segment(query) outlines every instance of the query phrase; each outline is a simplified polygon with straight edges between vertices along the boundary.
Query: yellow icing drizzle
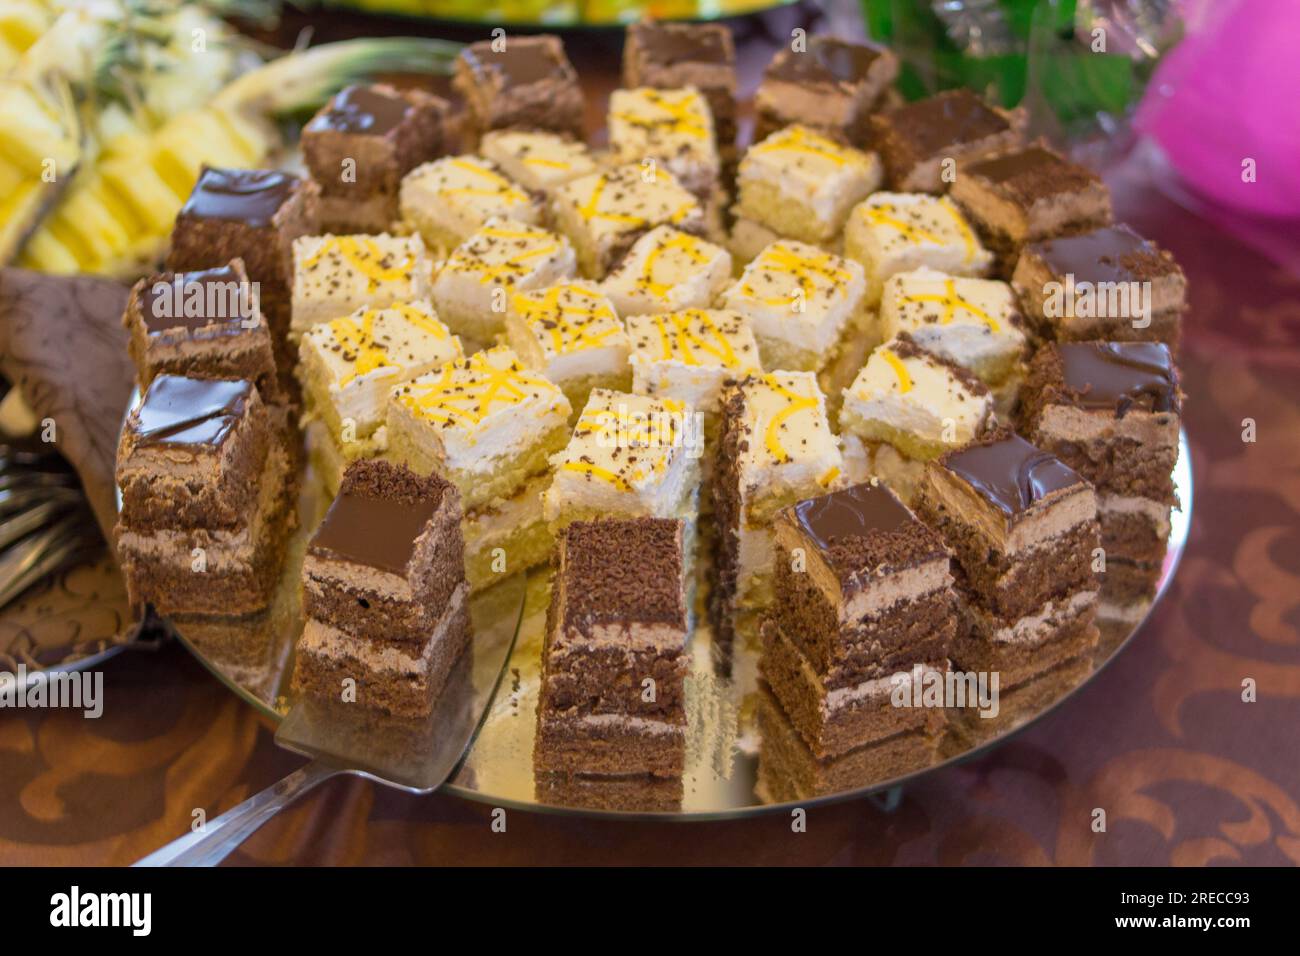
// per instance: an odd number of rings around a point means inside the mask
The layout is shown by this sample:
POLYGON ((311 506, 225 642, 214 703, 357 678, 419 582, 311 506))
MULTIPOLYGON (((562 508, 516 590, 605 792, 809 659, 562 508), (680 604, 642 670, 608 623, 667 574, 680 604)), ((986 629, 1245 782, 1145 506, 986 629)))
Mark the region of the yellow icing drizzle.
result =
POLYGON ((845 150, 833 141, 802 126, 791 126, 753 147, 754 151, 763 153, 780 152, 796 152, 811 155, 825 160, 838 167, 845 165, 853 159, 853 155, 845 150))
POLYGON ((528 202, 528 196, 507 178, 477 163, 459 159, 451 159, 450 165, 486 181, 493 188, 481 187, 459 187, 447 186, 440 188, 439 192, 449 195, 465 195, 498 197, 515 202, 528 202))
POLYGON ((883 360, 891 367, 898 379, 900 394, 905 394, 913 388, 913 382, 904 363, 895 353, 887 348, 881 347, 879 353, 883 360))
POLYGON ((787 403, 769 422, 765 431, 765 447, 778 463, 787 463, 793 458, 779 440, 780 431, 788 419, 800 412, 814 410, 818 407, 818 397, 802 395, 781 383, 772 372, 763 376, 762 381, 771 389, 786 399, 787 403))
POLYGON ((435 380, 411 382, 399 399, 410 408, 434 423, 454 423, 469 430, 481 424, 496 406, 508 407, 522 404, 539 391, 549 394, 556 391, 555 386, 542 377, 528 373, 518 361, 512 360, 504 368, 488 360, 494 353, 501 354, 499 349, 472 354, 468 359, 446 363, 435 380))
POLYGON ((760 296, 750 280, 741 285, 742 293, 767 305, 777 306, 792 305, 801 294, 805 302, 819 292, 819 284, 833 288, 852 282, 852 273, 836 264, 839 258, 824 252, 811 256, 803 255, 788 245, 777 243, 769 247, 749 268, 786 275, 797 287, 797 292, 793 291, 787 296, 768 297, 760 296))
POLYGON ((407 280, 415 264, 415 257, 409 253, 404 256, 401 265, 393 267, 383 267, 380 262, 388 255, 373 239, 353 236, 329 236, 304 263, 304 267, 311 268, 317 265, 328 255, 337 255, 368 279, 369 288, 372 292, 380 282, 389 282, 407 280))
POLYGON ((660 297, 666 296, 676 283, 659 282, 654 279, 655 266, 665 253, 677 251, 694 265, 705 265, 709 260, 709 256, 702 247, 702 241, 695 237, 685 233, 678 233, 667 241, 656 245, 648 254, 644 261, 641 275, 637 281, 644 286, 649 294, 660 297))
POLYGON ((457 249, 445 268, 478 274, 481 284, 501 283, 508 284, 511 280, 528 271, 527 263, 532 260, 553 254, 560 246, 553 235, 543 230, 526 230, 497 227, 485 227, 476 235, 505 240, 520 240, 547 243, 533 248, 514 252, 501 263, 489 263, 484 257, 465 247, 457 249))
POLYGON ((540 327, 536 330, 549 335, 552 351, 558 354, 574 352, 603 346, 609 337, 623 330, 604 296, 577 285, 556 285, 540 293, 520 293, 513 296, 512 305, 518 314, 531 326, 540 327))
POLYGON ((902 296, 899 301, 919 303, 931 302, 941 305, 943 309, 939 322, 944 325, 950 324, 954 319, 959 309, 965 311, 986 324, 992 332, 1000 332, 1000 325, 997 320, 981 308, 958 294, 956 290, 954 280, 948 278, 945 282, 945 294, 941 295, 926 293, 920 293, 902 296))
MULTIPOLYGON (((649 225, 649 221, 646 217, 623 213, 603 211, 599 208, 601 199, 609 180, 608 176, 602 175, 597 180, 587 201, 578 207, 578 214, 586 221, 598 218, 623 225, 638 227, 649 225)), ((689 199, 676 210, 670 213, 667 222, 674 224, 684 221, 696 207, 695 199, 689 199)))
POLYGON ((686 365, 699 366, 705 364, 696 354, 701 353, 712 357, 724 368, 738 368, 742 365, 731 344, 704 310, 685 310, 680 312, 656 315, 654 320, 658 330, 663 351, 662 358, 666 360, 678 358, 686 365))
POLYGON ((699 95, 691 91, 685 91, 675 100, 663 91, 652 89, 643 89, 639 93, 647 103, 664 115, 656 116, 630 111, 615 112, 612 117, 652 133, 663 130, 673 134, 706 139, 708 132, 701 112, 699 95))

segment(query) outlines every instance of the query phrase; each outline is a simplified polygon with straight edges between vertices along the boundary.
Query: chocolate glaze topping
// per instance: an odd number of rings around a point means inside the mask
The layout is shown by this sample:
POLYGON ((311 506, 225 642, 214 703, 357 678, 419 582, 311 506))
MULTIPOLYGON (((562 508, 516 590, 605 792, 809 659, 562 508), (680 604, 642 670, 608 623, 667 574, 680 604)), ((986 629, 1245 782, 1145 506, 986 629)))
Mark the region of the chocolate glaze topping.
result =
POLYGON ((205 168, 179 215, 183 217, 236 221, 255 228, 267 226, 287 200, 291 198, 300 183, 299 177, 277 170, 258 170, 205 168))
POLYGON ((397 93, 381 90, 372 86, 356 85, 344 89, 334 97, 327 108, 308 125, 307 131, 332 131, 344 133, 382 136, 400 125, 410 108, 410 103, 397 93))
POLYGON ((785 51, 773 61, 766 74, 769 78, 801 83, 854 84, 864 81, 873 64, 881 55, 880 51, 870 46, 852 43, 832 37, 813 37, 804 53, 785 51))
POLYGON ((722 33, 725 28, 706 25, 685 25, 650 22, 635 24, 629 27, 629 36, 633 35, 649 60, 664 66, 673 66, 685 63, 701 63, 724 64, 731 62, 722 33))
POLYGON ((493 50, 491 41, 482 41, 466 47, 461 54, 480 78, 492 75, 499 77, 503 90, 552 79, 566 80, 568 72, 558 54, 554 37, 509 38, 505 51, 497 52, 493 50))
POLYGON ((436 476, 421 477, 403 466, 377 460, 354 463, 345 475, 340 491, 310 543, 311 553, 402 575, 406 574, 418 540, 440 507, 450 485, 436 476))
POLYGON ((140 447, 173 446, 219 446, 233 431, 245 413, 254 386, 247 381, 203 380, 162 374, 152 381, 137 413, 135 429, 140 447))
POLYGON ((240 272, 230 264, 216 268, 180 273, 162 273, 146 281, 139 297, 139 306, 145 326, 153 333, 179 328, 197 330, 213 324, 232 323, 237 330, 240 322, 252 315, 252 289, 240 272), (201 309, 186 309, 186 303, 191 300, 205 304, 201 309))
POLYGON ((1132 342, 1086 342, 1057 345, 1060 354, 1063 384, 1073 393, 1080 405, 1086 408, 1114 408, 1120 418, 1134 406, 1153 412, 1176 411, 1180 405, 1177 375, 1168 346, 1162 343, 1132 342))
POLYGON ((1002 429, 987 438, 947 454, 941 460, 945 468, 964 480, 984 498, 1006 515, 1015 517, 1054 493, 1084 482, 1079 475, 1053 455, 1037 448, 1008 429, 1002 429))
POLYGON ((1074 236, 1054 239, 1031 245, 1030 249, 1039 256, 1055 275, 1072 274, 1077 281, 1102 282, 1126 282, 1148 280, 1175 272, 1178 268, 1167 255, 1125 225, 1117 225, 1074 236))

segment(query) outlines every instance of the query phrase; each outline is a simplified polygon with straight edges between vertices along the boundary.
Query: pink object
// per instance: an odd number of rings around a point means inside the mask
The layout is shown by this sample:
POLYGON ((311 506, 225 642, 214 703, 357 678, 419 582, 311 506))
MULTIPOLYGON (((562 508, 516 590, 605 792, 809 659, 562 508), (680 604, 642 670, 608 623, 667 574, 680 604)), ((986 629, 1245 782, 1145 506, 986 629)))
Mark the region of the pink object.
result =
POLYGON ((1136 126, 1159 142, 1169 160, 1191 187, 1223 204, 1258 214, 1300 218, 1300 4, 1295 0, 1186 0, 1181 4, 1187 28, 1186 37, 1161 61, 1135 117, 1136 126), (1245 160, 1254 160, 1254 182, 1242 180, 1245 160))

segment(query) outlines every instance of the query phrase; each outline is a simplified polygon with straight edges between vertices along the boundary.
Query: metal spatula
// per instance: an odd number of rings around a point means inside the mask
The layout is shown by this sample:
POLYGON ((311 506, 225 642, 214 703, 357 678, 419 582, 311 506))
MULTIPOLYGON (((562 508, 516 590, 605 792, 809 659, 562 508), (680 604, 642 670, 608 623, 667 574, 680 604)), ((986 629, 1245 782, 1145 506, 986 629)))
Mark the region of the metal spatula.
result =
POLYGON ((523 606, 526 580, 520 573, 471 599, 472 646, 453 669, 430 717, 420 722, 390 717, 350 704, 303 700, 296 702, 274 736, 278 745, 313 758, 306 765, 195 831, 176 840, 137 862, 136 866, 214 866, 281 809, 323 781, 340 774, 355 774, 410 793, 425 794, 437 789, 451 776, 469 747, 493 699, 513 647, 523 606))

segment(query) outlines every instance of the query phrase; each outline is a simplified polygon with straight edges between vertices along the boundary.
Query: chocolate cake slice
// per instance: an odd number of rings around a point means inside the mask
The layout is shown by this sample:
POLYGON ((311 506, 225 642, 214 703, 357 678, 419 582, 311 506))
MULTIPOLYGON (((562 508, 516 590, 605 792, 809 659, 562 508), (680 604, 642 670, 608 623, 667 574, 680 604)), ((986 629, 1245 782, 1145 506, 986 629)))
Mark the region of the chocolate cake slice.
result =
POLYGON ((1049 149, 1035 145, 1022 150, 965 164, 951 188, 951 197, 963 207, 985 243, 998 257, 998 273, 1009 277, 1023 244, 1056 236, 1071 235, 1110 224, 1112 216, 1110 193, 1100 177, 1085 167, 1069 161, 1049 149))
POLYGON ((684 524, 679 520, 654 518, 573 522, 559 535, 554 582, 543 651, 535 761, 537 772, 672 776, 681 773, 684 757, 688 622, 685 589, 684 524))
POLYGON ((1093 342, 1050 344, 1041 349, 1031 365, 1018 407, 1019 428, 1040 447, 1052 452, 1096 485, 1102 547, 1107 555, 1099 614, 1104 617, 1133 617, 1153 594, 1158 580, 1170 530, 1170 512, 1178 503, 1171 476, 1178 456, 1181 403, 1178 374, 1168 347, 1161 343, 1093 342))
POLYGON ((701 23, 676 23, 645 20, 628 25, 622 57, 622 85, 628 89, 643 87, 670 89, 693 87, 706 97, 712 115, 719 146, 724 152, 735 144, 736 128, 736 77, 734 44, 730 29, 723 24, 701 23))
POLYGON ((470 642, 467 583, 464 576, 459 497, 455 487, 437 475, 421 476, 400 465, 377 459, 355 461, 347 469, 338 495, 309 544, 303 570, 304 606, 308 619, 298 646, 293 685, 297 693, 337 701, 354 680, 358 705, 402 716, 421 717, 429 713, 453 666, 470 642))
POLYGON ((414 167, 445 152, 445 126, 451 106, 444 99, 421 90, 399 89, 383 84, 349 86, 335 95, 304 128, 301 141, 305 161, 321 191, 320 208, 321 229, 342 234, 386 232, 398 218, 398 199, 400 179, 414 167))
POLYGON ((995 109, 974 93, 963 88, 951 90, 871 116, 871 144, 883 160, 890 189, 901 192, 945 193, 953 180, 945 177, 944 162, 951 161, 957 165, 1010 150, 1019 144, 1021 137, 1021 117, 995 109))
POLYGON ((255 290, 248 278, 241 259, 235 258, 223 266, 185 273, 163 273, 140 280, 133 289, 122 321, 130 335, 129 349, 136 366, 138 383, 145 389, 160 374, 219 379, 246 379, 255 383, 262 398, 271 403, 284 398, 277 376, 271 336, 260 311, 255 290))
POLYGON ((918 516, 941 535, 953 553, 953 573, 964 602, 964 619, 949 656, 961 670, 999 672, 1002 689, 1010 689, 1053 666, 1092 650, 1099 637, 1093 622, 1099 589, 1093 566, 1099 544, 1096 495, 1091 484, 1054 455, 1037 448, 1005 428, 929 463, 916 505, 918 516))
POLYGON ((453 86, 469 105, 470 134, 475 139, 490 130, 516 127, 566 133, 582 139, 584 101, 577 75, 565 52, 563 41, 556 35, 510 36, 470 44, 458 56, 453 86))
POLYGON ((1072 236, 1030 243, 1022 251, 1011 280, 1028 318, 1036 324, 1043 339, 1062 341, 1161 341, 1176 352, 1180 336, 1181 315, 1186 309, 1186 278, 1171 254, 1142 237, 1126 225, 1119 224, 1072 236))
POLYGON ((887 487, 869 482, 800 502, 779 512, 774 521, 776 552, 775 600, 765 625, 761 671, 791 721, 820 760, 902 733, 920 730, 932 735, 943 721, 942 711, 892 707, 891 695, 897 683, 921 678, 926 671, 946 672, 949 645, 956 632, 957 610, 947 551, 941 539, 917 519, 887 487))

